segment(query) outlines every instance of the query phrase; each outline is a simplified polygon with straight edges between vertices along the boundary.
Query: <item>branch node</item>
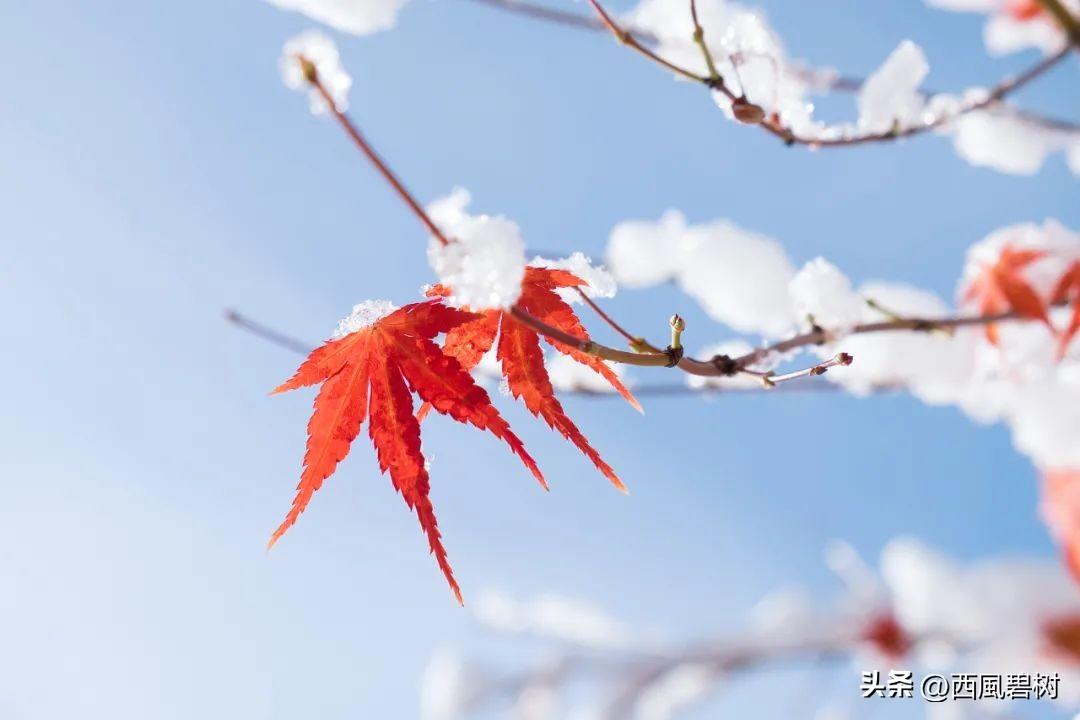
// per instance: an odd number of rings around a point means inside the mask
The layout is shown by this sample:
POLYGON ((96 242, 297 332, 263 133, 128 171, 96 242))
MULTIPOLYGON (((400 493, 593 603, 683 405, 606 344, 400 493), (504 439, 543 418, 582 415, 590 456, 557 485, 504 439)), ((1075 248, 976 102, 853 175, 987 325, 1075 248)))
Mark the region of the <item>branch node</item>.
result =
POLYGON ((712 365, 716 368, 718 372, 725 376, 733 376, 738 373, 739 369, 738 363, 731 357, 725 354, 715 355, 710 361, 712 365))
POLYGON ((664 353, 668 356, 669 360, 666 367, 671 368, 677 366, 684 356, 684 348, 680 346, 676 348, 670 345, 664 349, 664 353))

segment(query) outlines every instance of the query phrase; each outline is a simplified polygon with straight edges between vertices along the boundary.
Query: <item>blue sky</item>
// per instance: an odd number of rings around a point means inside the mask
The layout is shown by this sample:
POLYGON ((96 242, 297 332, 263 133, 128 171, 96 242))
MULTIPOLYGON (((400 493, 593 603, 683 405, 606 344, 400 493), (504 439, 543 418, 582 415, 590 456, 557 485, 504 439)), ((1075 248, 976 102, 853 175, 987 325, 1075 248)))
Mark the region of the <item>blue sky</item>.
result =
MULTIPOLYGON (((281 87, 275 64, 282 41, 313 23, 260 2, 70 2, 8 4, 0 14, 7 100, 0 107, 0 191, 4 245, 0 276, 6 340, 0 362, 9 412, 0 415, 6 502, 0 529, 4 651, 0 656, 0 716, 14 718, 414 717, 421 670, 435 645, 475 643, 476 629, 450 598, 413 519, 361 443, 283 542, 268 555, 264 542, 289 505, 299 468, 311 394, 269 398, 266 391, 291 373, 297 358, 226 326, 221 312, 233 306, 304 339, 320 340, 355 302, 371 297, 408 301, 429 278, 423 233, 331 124, 308 115, 305 100, 281 87)), ((651 400, 644 418, 616 402, 569 399, 566 407, 631 487, 628 498, 611 490, 582 457, 515 406, 504 408, 553 483, 547 495, 490 439, 438 418, 424 426, 436 506, 465 599, 488 586, 523 595, 550 590, 587 599, 631 622, 677 636, 734 626, 763 592, 798 582, 825 594, 833 585, 819 558, 825 541, 844 537, 871 558, 891 536, 911 533, 963 559, 1010 552, 1054 553, 1036 514, 1034 474, 1001 427, 977 427, 953 409, 928 408, 904 395, 866 400, 817 395, 651 400)), ((858 281, 879 278, 912 282, 950 297, 966 246, 1000 225, 1052 216, 1080 227, 1076 181, 1056 157, 1033 179, 969 167, 938 137, 860 150, 810 153, 728 123, 705 95, 658 72, 601 37, 537 25, 459 0, 415 0, 390 34, 338 40, 355 82, 351 97, 356 117, 422 199, 468 186, 477 209, 515 218, 533 247, 600 254, 612 224, 677 207, 693 222, 723 217, 781 240, 798 262, 825 254, 858 281)), ((931 12, 919 3, 818 2, 763 2, 793 54, 855 73, 868 73, 905 37, 924 45, 935 89, 989 82, 1033 57, 986 58, 978 17, 931 12)), ((672 310, 687 316, 691 348, 726 337, 683 296, 663 290, 621 294, 610 307, 642 328, 660 328, 672 310)), ((1063 67, 1022 93, 1025 105, 1076 118, 1075 67, 1063 67)))

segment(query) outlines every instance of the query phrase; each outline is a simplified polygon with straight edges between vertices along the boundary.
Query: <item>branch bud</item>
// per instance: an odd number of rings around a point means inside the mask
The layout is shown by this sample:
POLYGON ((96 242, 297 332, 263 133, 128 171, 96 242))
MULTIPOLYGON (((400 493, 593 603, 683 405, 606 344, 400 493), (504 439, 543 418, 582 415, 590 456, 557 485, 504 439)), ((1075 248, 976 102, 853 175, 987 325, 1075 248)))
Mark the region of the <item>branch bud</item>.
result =
POLYGON ((744 97, 739 97, 732 101, 732 112, 736 120, 745 124, 756 125, 761 123, 765 117, 765 112, 760 106, 750 102, 744 97))
POLYGON ((303 55, 297 55, 296 59, 301 69, 303 76, 307 82, 313 85, 318 82, 318 74, 315 64, 303 55))

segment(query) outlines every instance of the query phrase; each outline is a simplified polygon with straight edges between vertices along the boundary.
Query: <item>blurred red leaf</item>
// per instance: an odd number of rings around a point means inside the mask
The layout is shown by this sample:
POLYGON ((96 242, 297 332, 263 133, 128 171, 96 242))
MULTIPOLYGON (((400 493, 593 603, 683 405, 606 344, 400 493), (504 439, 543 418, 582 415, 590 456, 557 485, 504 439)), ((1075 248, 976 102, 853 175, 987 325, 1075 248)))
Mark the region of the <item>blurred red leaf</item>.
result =
POLYGON ((1068 346, 1080 330, 1080 261, 1075 261, 1069 268, 1056 285, 1051 297, 1053 303, 1063 303, 1073 301, 1073 313, 1069 325, 1061 335, 1058 353, 1060 358, 1064 356, 1068 346))
MULTIPOLYGON (((1012 311, 1023 317, 1041 321, 1050 327, 1047 304, 1023 277, 1022 271, 1032 263, 1045 256, 1045 252, 1033 250, 1015 250, 1007 246, 1002 251, 997 262, 984 268, 983 272, 969 285, 965 293, 965 300, 977 304, 982 315, 993 315, 1012 311)), ((985 326, 986 337, 992 344, 997 345, 999 338, 996 324, 990 323, 985 326)))

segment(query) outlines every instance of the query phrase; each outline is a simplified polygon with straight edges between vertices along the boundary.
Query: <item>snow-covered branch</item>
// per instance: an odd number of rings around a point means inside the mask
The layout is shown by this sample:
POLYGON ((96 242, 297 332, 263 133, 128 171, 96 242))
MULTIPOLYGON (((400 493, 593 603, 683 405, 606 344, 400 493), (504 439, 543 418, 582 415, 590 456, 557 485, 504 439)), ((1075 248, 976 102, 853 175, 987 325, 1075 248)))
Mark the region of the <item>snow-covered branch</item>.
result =
MULTIPOLYGON (((444 649, 430 661, 421 691, 424 720, 458 720, 502 708, 512 708, 516 717, 543 720, 566 718, 597 720, 672 720, 705 703, 721 704, 715 691, 750 674, 799 663, 809 666, 828 660, 848 684, 813 699, 820 706, 862 696, 861 673, 902 668, 918 673, 978 673, 984 675, 1038 674, 1047 679, 1047 692, 1040 699, 1074 711, 1080 703, 1080 593, 1057 564, 1007 557, 964 566, 910 538, 899 538, 885 546, 877 572, 866 565, 849 545, 835 541, 826 551, 826 561, 842 580, 843 590, 832 602, 813 602, 807 593, 789 589, 764 597, 737 631, 672 643, 657 633, 631 629, 589 604, 552 594, 521 602, 500 593, 482 595, 473 612, 480 627, 513 643, 516 658, 534 656, 534 662, 513 662, 493 670, 444 649)), ((1028 702, 1040 696, 1008 692, 1004 685, 994 694, 980 697, 989 712, 1007 711, 1011 702, 1028 702)))

